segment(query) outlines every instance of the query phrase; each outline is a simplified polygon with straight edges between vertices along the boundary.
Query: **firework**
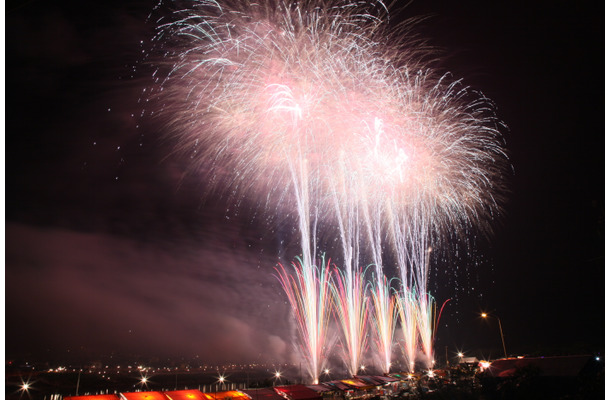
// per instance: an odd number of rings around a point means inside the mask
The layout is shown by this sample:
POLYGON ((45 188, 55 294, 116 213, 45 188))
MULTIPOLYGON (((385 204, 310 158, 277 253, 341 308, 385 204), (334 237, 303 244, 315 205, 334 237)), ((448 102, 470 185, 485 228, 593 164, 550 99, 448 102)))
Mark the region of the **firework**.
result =
POLYGON ((322 209, 333 209, 333 200, 319 193, 330 193, 347 178, 356 182, 338 201, 351 203, 365 201, 373 205, 387 200, 403 214, 425 216, 432 227, 461 226, 463 221, 484 221, 498 209, 495 197, 503 192, 497 177, 502 174, 506 159, 491 102, 421 64, 421 52, 417 46, 393 45, 382 7, 348 2, 331 3, 270 1, 253 4, 237 1, 225 6, 213 1, 199 1, 189 8, 177 10, 170 21, 160 25, 158 37, 168 66, 158 94, 162 106, 161 115, 170 116, 168 125, 183 149, 210 173, 213 181, 249 195, 267 198, 273 193, 281 204, 287 195, 316 195, 322 209), (299 187, 295 191, 286 182, 294 182, 299 187))
POLYGON ((328 350, 326 338, 331 311, 331 292, 330 259, 326 264, 323 258, 319 267, 313 265, 305 266, 299 258, 292 263, 294 275, 288 273, 281 264, 276 269, 278 278, 284 290, 287 295, 297 323, 301 341, 301 353, 307 361, 306 366, 312 381, 316 384, 323 368, 323 364, 328 355, 328 350))
MULTIPOLYGON (((409 336, 408 360, 412 361, 417 331, 425 354, 432 360, 432 301, 427 290, 430 248, 448 234, 476 225, 484 230, 498 213, 505 191, 503 179, 508 163, 492 102, 447 75, 437 72, 426 63, 428 49, 404 31, 390 31, 388 9, 380 2, 264 0, 260 2, 199 0, 161 20, 156 38, 159 57, 158 86, 151 92, 169 131, 213 187, 260 202, 265 208, 296 214, 301 240, 301 258, 294 266, 294 278, 281 267, 277 272, 296 316, 311 378, 317 381, 322 361, 327 315, 319 310, 328 302, 328 266, 316 264, 319 231, 336 227, 341 240, 345 274, 337 276, 341 286, 336 295, 346 312, 341 318, 348 342, 362 333, 362 305, 354 301, 342 302, 362 287, 356 269, 366 251, 376 268, 372 294, 378 348, 384 360, 383 371, 389 369, 395 312, 384 273, 384 244, 389 242, 399 271, 401 287, 398 301, 404 336, 409 336)), ((351 347, 350 366, 361 351, 362 341, 358 338, 351 347)))
POLYGON ((379 369, 384 373, 389 373, 392 361, 392 348, 396 323, 396 302, 395 297, 391 295, 391 287, 390 283, 385 276, 377 275, 372 281, 369 289, 371 293, 373 308, 371 319, 375 341, 377 356, 377 364, 379 369))
POLYGON ((367 344, 367 336, 369 312, 368 299, 363 271, 359 271, 355 274, 351 273, 350 268, 345 272, 335 269, 336 276, 333 293, 336 307, 336 312, 341 329, 342 328, 344 348, 342 357, 350 375, 357 375, 362 362, 361 363, 367 344))
MULTIPOLYGON (((419 334, 417 320, 417 316, 416 299, 413 293, 403 288, 400 292, 396 294, 397 312, 400 318, 401 324, 401 328, 403 335, 404 344, 401 348, 404 355, 410 372, 414 372, 418 345, 418 336, 419 334)), ((422 336, 426 336, 427 332, 424 332, 422 336)))

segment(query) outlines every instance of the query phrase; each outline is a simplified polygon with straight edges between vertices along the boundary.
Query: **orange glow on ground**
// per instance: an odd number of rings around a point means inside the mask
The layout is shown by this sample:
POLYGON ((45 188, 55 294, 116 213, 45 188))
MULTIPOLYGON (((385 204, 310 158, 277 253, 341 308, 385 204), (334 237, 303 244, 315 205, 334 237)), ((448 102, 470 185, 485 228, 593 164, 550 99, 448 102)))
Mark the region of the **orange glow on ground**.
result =
POLYGON ((171 400, 206 400, 209 398, 205 394, 198 390, 178 390, 174 391, 166 391, 162 393, 167 396, 171 400))
POLYGON ((121 393, 127 400, 168 400, 166 396, 162 393, 157 391, 150 391, 148 392, 133 392, 121 393))
POLYGON ((250 397, 243 393, 235 390, 230 391, 214 392, 206 392, 205 395, 209 400, 217 400, 234 399, 238 400, 241 399, 246 400, 250 400, 250 397))

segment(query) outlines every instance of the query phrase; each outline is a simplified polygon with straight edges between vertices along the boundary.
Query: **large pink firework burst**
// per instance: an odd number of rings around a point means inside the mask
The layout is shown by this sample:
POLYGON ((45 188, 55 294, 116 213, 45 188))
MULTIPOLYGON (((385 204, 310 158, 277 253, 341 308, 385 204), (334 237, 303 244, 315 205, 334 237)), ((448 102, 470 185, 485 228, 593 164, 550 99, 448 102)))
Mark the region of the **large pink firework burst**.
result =
MULTIPOLYGON (((356 245, 363 240, 376 265, 376 276, 382 277, 382 240, 391 242, 398 264, 403 293, 415 290, 420 299, 428 299, 427 282, 429 259, 424 258, 431 241, 473 225, 484 229, 501 210, 500 204, 506 191, 503 178, 509 163, 492 102, 447 75, 438 72, 425 62, 429 50, 405 30, 392 31, 387 23, 389 15, 384 3, 347 1, 225 1, 199 0, 179 8, 160 23, 156 41, 160 56, 159 83, 152 95, 171 135, 215 187, 297 214, 302 248, 301 274, 308 276, 315 267, 318 221, 339 226, 347 270, 355 271, 360 261, 356 245), (361 218, 363 229, 346 229, 354 224, 354 218, 361 218)), ((317 310, 319 297, 304 285, 299 295, 315 303, 302 306, 317 310)), ((423 332, 427 357, 432 358, 430 327, 423 332)), ((320 355, 308 356, 318 361, 309 369, 314 381, 319 376, 320 355)), ((430 322, 429 307, 420 307, 418 319, 430 322)), ((303 326, 319 327, 322 322, 314 314, 303 326)), ((321 346, 319 338, 303 338, 303 342, 310 340, 321 346)), ((385 320, 394 321, 393 309, 385 320)))
POLYGON ((309 190, 326 193, 344 180, 346 176, 355 177, 357 194, 341 199, 346 202, 390 200, 403 213, 425 215, 434 227, 453 222, 477 219, 477 225, 497 207, 496 197, 502 195, 499 177, 506 167, 506 157, 491 103, 444 75, 440 75, 423 64, 421 46, 391 39, 399 36, 388 31, 381 3, 364 5, 359 2, 274 1, 251 4, 245 1, 228 2, 200 1, 174 12, 172 20, 160 25, 158 37, 168 53, 165 59, 169 69, 158 93, 163 105, 162 115, 170 117, 171 131, 182 149, 191 153, 212 174, 222 174, 222 183, 265 198, 271 193, 279 194, 289 187, 291 165, 304 160, 307 164, 309 190))

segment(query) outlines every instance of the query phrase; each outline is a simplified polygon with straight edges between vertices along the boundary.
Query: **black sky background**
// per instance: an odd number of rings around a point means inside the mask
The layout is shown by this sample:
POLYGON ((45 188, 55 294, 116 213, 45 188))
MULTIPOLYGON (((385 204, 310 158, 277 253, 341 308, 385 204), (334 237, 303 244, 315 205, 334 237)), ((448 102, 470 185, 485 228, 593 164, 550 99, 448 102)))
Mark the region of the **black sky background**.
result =
MULTIPOLYGON (((140 65, 143 46, 152 34, 146 18, 156 3, 143 1, 126 3, 8 2, 6 6, 5 97, 6 260, 5 275, 5 357, 42 360, 85 359, 103 356, 199 357, 210 362, 292 360, 290 313, 272 272, 278 260, 290 261, 296 241, 288 221, 265 226, 265 216, 216 200, 203 201, 205 182, 200 182, 185 160, 172 154, 171 143, 160 140, 160 129, 152 121, 140 119, 142 91, 150 81, 147 67, 140 65)), ((431 275, 431 289, 439 302, 449 298, 439 329, 436 350, 441 359, 460 350, 479 356, 500 355, 501 343, 496 323, 479 319, 481 310, 500 316, 509 354, 593 353, 604 352, 604 22, 603 3, 473 2, 414 2, 397 16, 430 15, 418 30, 444 54, 441 65, 496 102, 500 118, 508 125, 507 142, 514 171, 505 219, 497 224, 494 237, 468 257, 463 255, 449 271, 438 266, 431 275)))

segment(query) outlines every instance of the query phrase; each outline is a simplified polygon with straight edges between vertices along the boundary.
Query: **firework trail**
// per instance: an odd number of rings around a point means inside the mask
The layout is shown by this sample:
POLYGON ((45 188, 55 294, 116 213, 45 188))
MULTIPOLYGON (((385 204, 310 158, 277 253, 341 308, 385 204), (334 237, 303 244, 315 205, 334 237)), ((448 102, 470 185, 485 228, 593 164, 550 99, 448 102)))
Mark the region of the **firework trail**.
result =
POLYGON ((369 289, 371 293, 373 311, 371 317, 371 322, 373 329, 377 354, 377 364, 379 369, 384 373, 389 373, 392 361, 392 348, 396 323, 396 297, 391 295, 391 285, 385 276, 377 276, 371 281, 369 289))
POLYGON ((332 285, 338 320, 342 329, 344 341, 344 346, 342 357, 350 375, 357 375, 365 351, 367 346, 367 325, 369 316, 368 297, 366 290, 366 284, 364 271, 358 271, 353 275, 348 267, 346 272, 339 270, 335 270, 336 275, 335 284, 332 285))
POLYGON ((278 278, 287 296, 297 322, 301 341, 301 352, 307 360, 308 375, 313 378, 313 382, 317 385, 319 376, 323 368, 323 364, 328 356, 327 333, 331 311, 332 294, 331 289, 330 261, 326 262, 322 259, 319 268, 314 265, 306 268, 300 259, 292 263, 294 275, 288 273, 281 264, 276 269, 278 278))
MULTIPOLYGON (((353 201, 348 201, 357 195, 357 182, 350 175, 337 175, 335 184, 331 185, 332 190, 330 194, 334 206, 335 216, 343 254, 343 272, 337 269, 334 290, 337 319, 343 335, 343 350, 341 356, 348 371, 352 375, 356 375, 367 346, 368 298, 366 291, 364 272, 357 266, 360 259, 360 249, 359 245, 360 229, 358 208, 353 201)), ((340 154, 341 161, 344 161, 344 155, 340 154)))
POLYGON ((431 249, 430 244, 428 221, 424 219, 413 216, 408 220, 404 220, 404 215, 394 214, 389 224, 389 229, 392 234, 392 240, 400 273, 401 286, 396 295, 404 342, 403 352, 408 366, 413 371, 419 346, 424 353, 426 367, 432 367, 433 353, 432 326, 430 322, 431 314, 430 314, 432 298, 427 291, 427 282, 431 249))
POLYGON ((414 299, 414 303, 416 306, 416 312, 415 312, 417 324, 425 365, 428 368, 432 368, 434 364, 433 348, 434 318, 433 308, 435 305, 434 298, 428 293, 423 294, 418 294, 418 298, 414 299))
POLYGON ((392 361, 392 351, 396 317, 395 300, 391 293, 391 286, 384 273, 383 266, 383 259, 384 205, 384 201, 363 201, 362 208, 364 216, 365 236, 375 268, 372 281, 369 286, 372 295, 373 311, 371 317, 377 353, 375 359, 378 369, 385 373, 389 373, 392 361))
MULTIPOLYGON (((197 0, 161 19, 156 37, 159 69, 155 74, 158 84, 151 93, 168 130, 213 188, 260 202, 265 209, 296 213, 301 239, 301 259, 293 265, 296 278, 289 278, 282 266, 278 271, 298 321, 312 380, 318 380, 328 315, 314 312, 327 302, 328 276, 325 265, 315 266, 319 228, 336 225, 340 235, 347 278, 350 283, 360 262, 360 240, 376 265, 374 294, 376 330, 387 330, 395 319, 383 273, 383 242, 391 240, 401 279, 403 312, 414 303, 420 305, 408 313, 417 319, 425 354, 432 358, 431 336, 430 306, 427 289, 429 263, 426 252, 449 232, 458 232, 474 225, 485 230, 500 211, 508 162, 493 105, 488 99, 429 67, 427 48, 403 31, 391 32, 387 7, 379 2, 264 0, 256 4, 245 0, 225 1, 197 0)), ((348 326, 358 322, 359 313, 344 320, 348 326)), ((388 343, 379 343, 390 358, 388 343)))
POLYGON ((402 288, 403 289, 396 293, 397 313, 399 315, 401 323, 401 329, 403 334, 404 346, 401 348, 404 355, 410 372, 414 372, 417 353, 419 333, 417 323, 417 308, 415 307, 416 301, 414 294, 409 291, 402 288))

